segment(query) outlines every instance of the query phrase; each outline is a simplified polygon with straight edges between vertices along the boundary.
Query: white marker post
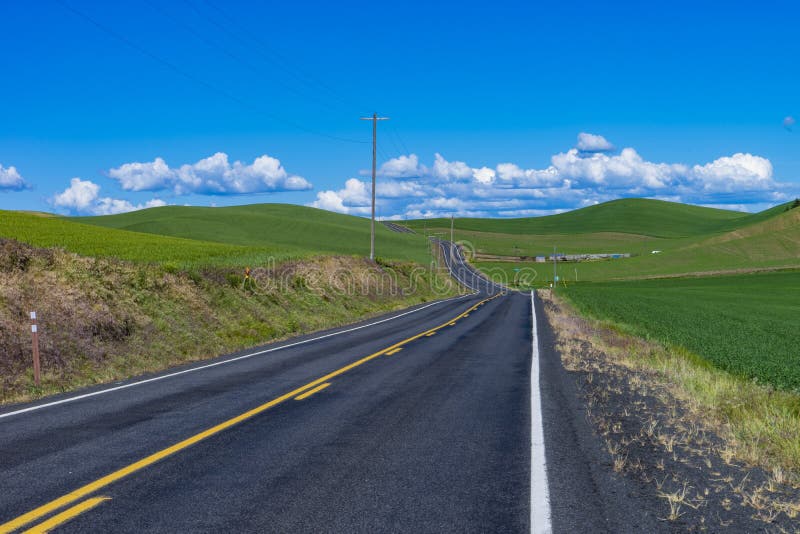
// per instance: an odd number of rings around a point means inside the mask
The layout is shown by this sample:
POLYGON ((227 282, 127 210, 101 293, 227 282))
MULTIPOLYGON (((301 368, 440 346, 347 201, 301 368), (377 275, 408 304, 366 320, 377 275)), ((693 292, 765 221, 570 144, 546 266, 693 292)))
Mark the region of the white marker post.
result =
POLYGON ((35 386, 40 386, 41 378, 40 360, 38 336, 38 329, 36 311, 31 311, 30 313, 32 338, 33 364, 35 386))

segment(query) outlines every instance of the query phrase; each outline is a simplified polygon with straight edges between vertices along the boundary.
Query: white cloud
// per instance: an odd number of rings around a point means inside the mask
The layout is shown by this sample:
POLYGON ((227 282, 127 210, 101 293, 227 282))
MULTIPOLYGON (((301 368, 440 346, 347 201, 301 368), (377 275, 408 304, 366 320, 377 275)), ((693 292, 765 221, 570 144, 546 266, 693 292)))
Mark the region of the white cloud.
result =
POLYGON ((151 162, 137 162, 127 163, 108 171, 108 176, 119 181, 122 188, 129 191, 152 191, 171 190, 180 195, 189 194, 219 195, 302 190, 311 189, 311 184, 301 176, 289 174, 278 159, 265 155, 258 157, 250 165, 237 161, 230 163, 227 153, 218 152, 193 164, 185 164, 177 168, 170 168, 162 158, 157 158, 151 162))
POLYGON ((134 204, 127 200, 99 196, 100 186, 89 180, 82 180, 76 177, 71 180, 68 188, 54 196, 51 201, 54 206, 65 209, 74 213, 97 215, 107 215, 133 211, 153 207, 157 207, 166 205, 165 201, 158 199, 152 199, 142 204, 134 204))
POLYGON ((398 178, 417 177, 425 173, 426 169, 420 168, 417 154, 411 154, 407 156, 403 155, 389 160, 381 165, 378 174, 384 177, 398 178))
POLYGON ((765 158, 748 154, 738 153, 728 157, 723 157, 704 165, 695 165, 692 169, 692 174, 702 186, 704 191, 712 192, 759 191, 772 190, 775 185, 772 179, 773 169, 771 162, 765 158))
POLYGON ((633 148, 624 148, 620 154, 611 156, 600 153, 583 154, 577 149, 554 155, 551 160, 554 169, 558 176, 572 180, 578 185, 592 184, 609 188, 628 188, 640 186, 650 189, 661 189, 673 183, 676 178, 687 173, 687 166, 678 164, 655 163, 644 160, 633 148))
POLYGON ((487 167, 482 167, 478 169, 473 169, 473 175, 476 181, 483 184, 488 184, 492 183, 495 179, 496 175, 496 171, 487 167))
POLYGON ((330 190, 318 192, 316 200, 309 204, 310 206, 346 214, 364 215, 371 213, 371 188, 368 188, 367 184, 355 178, 349 178, 345 184, 345 188, 337 191, 330 190))
POLYGON ((173 177, 173 172, 162 158, 158 157, 152 162, 139 163, 139 162, 127 163, 108 171, 108 176, 119 181, 122 188, 128 191, 152 191, 165 189, 169 187, 173 177))
MULTIPOLYGON (((581 137, 583 149, 573 148, 551 156, 550 165, 543 168, 526 168, 511 162, 498 163, 495 167, 472 167, 465 162, 447 160, 437 152, 431 167, 424 166, 416 155, 396 158, 381 168, 386 170, 377 184, 378 214, 383 217, 427 217, 456 215, 509 217, 555 213, 623 197, 651 197, 696 204, 750 206, 754 211, 769 203, 776 204, 797 194, 798 187, 775 180, 769 159, 746 153, 738 153, 705 163, 693 164, 648 161, 633 148, 623 148, 618 154, 599 149, 611 146, 603 136, 581 137)), ((319 192, 313 206, 358 215, 369 215, 370 201, 366 182, 350 178, 343 189, 319 192)))
POLYGON ((78 211, 83 211, 90 207, 97 199, 100 190, 100 186, 88 180, 82 180, 76 177, 71 179, 70 185, 67 189, 53 197, 53 204, 57 207, 62 207, 78 211))
POLYGON ((133 204, 127 200, 105 197, 99 199, 91 211, 92 215, 109 215, 134 211, 149 208, 167 206, 166 202, 160 199, 151 199, 142 204, 133 204))
POLYGON ((0 191, 5 190, 19 191, 29 187, 27 183, 14 166, 5 167, 0 163, 0 191))
POLYGON ((458 161, 450 162, 446 160, 438 153, 436 153, 432 172, 432 176, 443 180, 459 180, 472 178, 473 174, 473 170, 466 163, 458 161))
POLYGON ((578 141, 576 147, 579 150, 583 152, 605 152, 614 150, 614 146, 602 136, 583 132, 578 134, 578 141))

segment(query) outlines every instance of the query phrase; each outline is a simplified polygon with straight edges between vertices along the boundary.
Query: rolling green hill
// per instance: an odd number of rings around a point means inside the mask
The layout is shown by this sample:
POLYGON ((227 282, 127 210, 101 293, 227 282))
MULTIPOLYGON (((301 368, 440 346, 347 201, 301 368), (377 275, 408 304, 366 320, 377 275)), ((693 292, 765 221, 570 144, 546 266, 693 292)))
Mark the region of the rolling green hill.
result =
MULTIPOLYGON (((168 206, 109 216, 74 218, 79 222, 91 225, 135 232, 249 247, 264 247, 270 250, 300 256, 312 254, 332 254, 365 255, 369 253, 369 219, 339 214, 313 208, 284 204, 257 204, 252 205, 218 208, 168 206)), ((430 258, 428 244, 423 236, 392 232, 379 223, 376 227, 376 255, 384 258, 410 260, 425 264, 430 258)))
MULTIPOLYGON (((560 214, 540 217, 505 219, 482 219, 460 218, 455 221, 458 230, 509 234, 579 234, 603 232, 626 233, 661 238, 673 238, 699 235, 730 228, 740 224, 746 224, 749 214, 650 199, 634 199, 616 200, 560 214)), ((408 220, 402 223, 411 228, 449 228, 451 222, 447 219, 408 220)))
MULTIPOLYGON (((280 261, 288 259, 331 254, 363 256, 369 253, 369 220, 292 205, 265 204, 227 208, 179 207, 161 207, 120 215, 97 217, 59 217, 47 214, 9 211, 0 211, 0 237, 10 238, 41 247, 57 247, 86 256, 99 257, 113 257, 130 261, 174 264, 178 266, 260 264, 271 258, 280 261)), ((430 259, 429 248, 424 236, 391 232, 382 225, 376 225, 376 255, 388 259, 414 261, 425 265, 430 259)))
POLYGON ((152 263, 201 264, 239 264, 261 260, 281 251, 264 247, 247 247, 118 230, 80 223, 72 219, 33 213, 9 211, 0 211, 0 237, 13 239, 39 247, 56 247, 85 256, 116 258, 131 261, 152 263))
MULTIPOLYGON (((626 199, 606 203, 558 215, 534 218, 501 220, 479 219, 455 219, 455 235, 475 256, 475 264, 499 281, 516 279, 520 269, 535 273, 535 284, 546 285, 552 278, 552 267, 528 261, 519 258, 553 254, 554 247, 561 253, 631 253, 633 258, 617 260, 558 264, 559 277, 570 281, 603 280, 774 268, 800 267, 800 207, 786 211, 790 204, 784 204, 753 214, 712 209, 644 199, 626 199)), ((449 231, 449 220, 439 219, 424 221, 407 221, 407 226, 425 228, 428 232, 449 231)))

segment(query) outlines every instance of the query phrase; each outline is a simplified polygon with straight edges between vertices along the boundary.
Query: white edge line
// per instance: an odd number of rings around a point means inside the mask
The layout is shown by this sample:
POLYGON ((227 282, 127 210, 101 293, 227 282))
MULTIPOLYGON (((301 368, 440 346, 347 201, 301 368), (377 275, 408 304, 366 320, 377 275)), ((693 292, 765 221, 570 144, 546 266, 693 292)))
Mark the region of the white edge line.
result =
POLYGON ((531 481, 530 528, 531 532, 537 534, 552 533, 550 502, 548 488, 544 438, 539 381, 539 349, 535 303, 535 293, 531 290, 532 340, 531 387, 531 481))
POLYGON ((18 410, 6 413, 0 414, 0 419, 80 400, 113 392, 194 372, 234 362, 316 341, 373 326, 421 311, 432 306, 468 297, 473 295, 463 295, 439 301, 434 302, 418 308, 374 322, 330 333, 312 338, 246 354, 221 361, 147 379, 89 393, 63 399, 18 410))

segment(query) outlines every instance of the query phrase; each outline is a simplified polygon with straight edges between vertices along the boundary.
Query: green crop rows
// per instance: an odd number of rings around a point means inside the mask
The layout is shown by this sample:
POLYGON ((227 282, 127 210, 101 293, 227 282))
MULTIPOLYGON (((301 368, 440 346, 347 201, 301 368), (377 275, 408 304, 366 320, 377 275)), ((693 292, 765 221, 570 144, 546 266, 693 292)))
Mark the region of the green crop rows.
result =
POLYGON ((580 310, 592 317, 613 322, 630 333, 675 346, 681 346, 698 355, 710 363, 729 372, 783 389, 800 390, 800 271, 706 278, 590 283, 573 285, 562 291, 580 310))

